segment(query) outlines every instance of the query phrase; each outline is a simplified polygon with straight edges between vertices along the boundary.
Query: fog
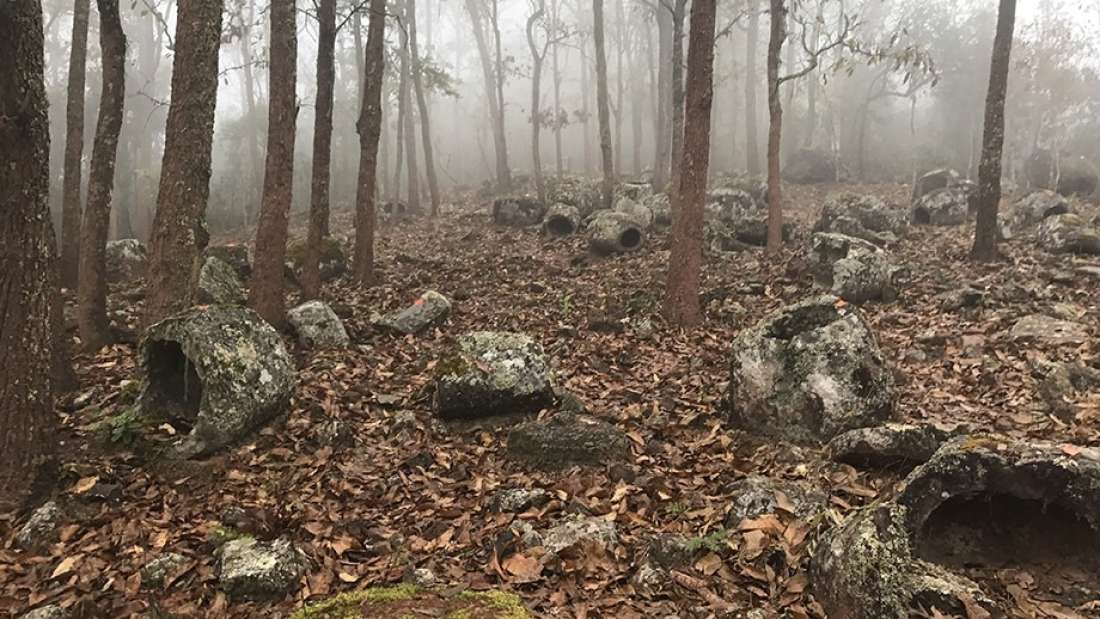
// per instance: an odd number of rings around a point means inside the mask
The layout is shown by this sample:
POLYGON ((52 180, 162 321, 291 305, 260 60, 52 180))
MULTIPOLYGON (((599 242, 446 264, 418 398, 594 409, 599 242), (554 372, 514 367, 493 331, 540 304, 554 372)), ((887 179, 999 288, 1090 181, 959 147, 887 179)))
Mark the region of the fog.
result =
MULTIPOLYGON (((783 53, 784 74, 804 68, 814 41, 829 41, 847 15, 853 26, 844 44, 824 54, 817 69, 783 84, 784 124, 782 160, 805 148, 826 153, 836 161, 838 178, 857 182, 908 181, 915 171, 945 164, 976 177, 996 6, 990 2, 929 0, 820 0, 791 6, 791 38, 783 53)), ((1034 0, 1020 2, 1006 112, 1005 177, 1024 184, 1027 159, 1041 150, 1100 162, 1097 58, 1100 1, 1034 0)), ((445 190, 496 182, 494 139, 483 71, 466 1, 420 0, 417 4, 418 34, 439 180, 445 190)), ((225 10, 211 200, 206 213, 212 230, 222 231, 249 224, 258 212, 266 127, 266 4, 251 0, 229 0, 225 10), (254 83, 250 106, 247 81, 254 83)), ((120 146, 112 236, 147 238, 151 226, 170 90, 175 12, 174 0, 139 0, 121 7, 128 41, 126 114, 120 146)), ((546 0, 546 15, 533 27, 539 46, 550 37, 538 109, 543 120, 541 156, 544 173, 597 174, 599 167, 590 1, 546 0), (560 128, 560 158, 554 134, 560 128)), ((754 0, 720 1, 715 67, 711 176, 762 171, 767 131, 767 87, 764 71, 768 29, 767 3, 754 0), (748 67, 753 10, 758 16, 753 70, 748 67), (755 115, 746 114, 749 85, 755 89, 755 115), (756 134, 755 156, 747 137, 756 134)), ((656 11, 669 11, 672 0, 607 0, 605 8, 610 101, 616 172, 622 177, 648 177, 653 171, 658 139, 659 28, 656 11)), ((356 129, 366 12, 361 2, 338 5, 337 63, 331 193, 334 210, 353 206, 359 147, 356 129)), ((531 55, 525 28, 534 0, 472 0, 488 14, 498 2, 506 143, 511 174, 521 179, 531 172, 531 55)), ((59 212, 72 4, 46 0, 46 63, 52 133, 52 205, 59 212)), ((298 4, 298 123, 293 210, 308 209, 316 74, 317 24, 313 2, 298 4)), ((387 77, 384 89, 384 124, 379 171, 384 198, 403 199, 407 184, 397 181, 398 56, 401 21, 393 15, 387 31, 387 77)), ((93 6, 88 48, 84 163, 90 159, 100 75, 97 17, 93 6)))

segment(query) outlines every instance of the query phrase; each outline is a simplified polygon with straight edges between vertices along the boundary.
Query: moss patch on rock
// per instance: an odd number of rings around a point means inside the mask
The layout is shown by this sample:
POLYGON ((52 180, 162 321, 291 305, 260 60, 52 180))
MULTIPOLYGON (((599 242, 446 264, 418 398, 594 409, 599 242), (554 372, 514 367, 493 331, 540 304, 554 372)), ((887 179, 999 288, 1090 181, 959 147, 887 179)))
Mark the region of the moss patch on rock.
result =
POLYGON ((405 617, 434 616, 446 619, 529 619, 533 617, 517 595, 500 591, 476 591, 466 590, 456 593, 441 589, 421 589, 409 583, 388 587, 376 587, 343 593, 300 609, 291 615, 289 619, 350 619, 360 617, 405 617))

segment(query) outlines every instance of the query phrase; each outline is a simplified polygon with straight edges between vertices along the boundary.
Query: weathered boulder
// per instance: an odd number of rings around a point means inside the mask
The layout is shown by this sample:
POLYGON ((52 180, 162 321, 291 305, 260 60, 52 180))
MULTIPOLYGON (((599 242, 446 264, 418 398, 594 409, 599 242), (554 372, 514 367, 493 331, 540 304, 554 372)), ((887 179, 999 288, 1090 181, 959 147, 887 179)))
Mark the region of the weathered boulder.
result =
POLYGON ((780 480, 759 475, 750 475, 733 483, 730 488, 732 499, 726 519, 727 527, 736 529, 744 519, 754 519, 767 514, 775 514, 781 511, 792 509, 791 515, 806 520, 810 520, 824 509, 827 497, 825 493, 811 486, 796 482, 780 480))
MULTIPOLYGON (((322 281, 330 281, 337 278, 347 272, 348 266, 348 261, 341 242, 333 237, 326 237, 321 240, 319 270, 322 281)), ((307 241, 303 239, 295 239, 287 245, 286 258, 293 271, 293 275, 300 280, 303 266, 305 260, 307 241)))
MULTIPOLYGON (((708 202, 706 209, 711 237, 716 238, 724 237, 745 245, 764 247, 767 241, 768 215, 766 210, 744 205, 742 200, 747 199, 751 200, 745 192, 738 192, 741 198, 730 198, 720 202, 708 202)), ((784 241, 790 241, 794 236, 797 226, 792 222, 784 222, 781 233, 784 241)), ((725 250, 736 248, 736 243, 723 243, 734 247, 725 250)))
POLYGON ((1100 182, 1100 175, 1095 165, 1086 158, 1078 156, 1061 156, 1056 159, 1049 150, 1041 149, 1033 153, 1025 165, 1025 171, 1031 185, 1044 189, 1053 190, 1064 196, 1089 196, 1094 194, 1100 182))
POLYGON ((538 225, 542 220, 547 209, 545 205, 534 198, 522 197, 506 197, 497 199, 493 202, 491 213, 493 223, 501 226, 524 227, 538 225))
POLYGON ((1088 331, 1084 324, 1066 320, 1062 320, 1041 314, 1031 314, 1020 319, 1012 326, 1010 333, 1011 339, 1021 341, 1031 341, 1054 345, 1060 345, 1064 344, 1077 345, 1084 343, 1088 337, 1088 331))
POLYGON ((245 537, 229 541, 221 547, 218 574, 220 587, 232 598, 239 600, 256 600, 280 598, 298 588, 300 579, 306 568, 305 558, 289 541, 282 539, 268 543, 260 542, 250 537, 245 537))
POLYGON ((668 195, 664 193, 656 193, 645 200, 643 204, 650 209, 653 215, 653 223, 657 225, 664 226, 672 225, 672 215, 670 199, 668 195))
POLYGON ((589 247, 592 252, 599 255, 609 255, 617 253, 625 253, 639 250, 644 246, 646 238, 645 228, 637 222, 633 216, 623 213, 612 211, 599 211, 588 224, 589 247))
POLYGON ((736 213, 740 215, 742 211, 755 211, 765 209, 767 204, 759 202, 748 192, 742 189, 729 187, 718 187, 706 193, 706 211, 719 219, 730 219, 730 213, 736 213))
POLYGON ((1037 224, 1049 217, 1068 213, 1072 211, 1070 204, 1064 197, 1057 193, 1049 190, 1039 190, 1024 197, 1015 204, 1009 219, 1009 227, 1014 232, 1037 224))
POLYGON ((654 192, 651 184, 647 182, 631 181, 619 183, 615 188, 613 199, 617 202, 620 198, 625 197, 636 202, 643 203, 652 196, 654 192))
POLYGON ((143 376, 139 406, 142 416, 173 422, 191 430, 175 445, 179 455, 192 456, 210 453, 241 438, 282 411, 287 404, 296 380, 295 368, 280 335, 254 311, 241 307, 214 305, 193 308, 150 326, 140 343, 140 365, 143 376))
POLYGON ((961 180, 961 176, 955 170, 944 168, 940 168, 925 173, 918 178, 914 185, 911 197, 911 204, 915 204, 923 197, 931 192, 953 186, 961 180))
POLYGON ((1079 215, 1071 213, 1051 216, 1043 220, 1038 229, 1037 236, 1039 244, 1046 250, 1052 253, 1068 253, 1090 255, 1100 255, 1100 229, 1090 225, 1079 215))
POLYGON ((813 228, 813 232, 834 232, 863 239, 879 245, 884 245, 895 242, 905 233, 907 226, 906 216, 903 211, 891 208, 882 200, 874 196, 852 194, 848 193, 830 197, 826 202, 816 223, 813 228))
POLYGON ((849 302, 859 304, 873 300, 891 302, 896 298, 906 270, 894 264, 887 253, 868 242, 858 238, 835 233, 815 233, 812 240, 812 248, 817 259, 813 271, 818 284, 831 290, 833 294, 849 302))
POLYGON ((918 225, 947 226, 955 226, 964 224, 968 220, 969 212, 969 193, 956 185, 942 189, 938 189, 924 195, 912 205, 910 216, 911 223, 918 225))
POLYGON ((620 198, 615 202, 613 211, 625 214, 634 220, 638 225, 644 229, 650 228, 654 221, 654 216, 649 207, 643 204, 624 196, 620 198))
POLYGON ((1076 393, 1100 389, 1100 369, 1091 367, 1081 362, 1048 362, 1044 360, 1033 362, 1033 368, 1039 379, 1039 394, 1054 416, 1064 421, 1071 422, 1076 416, 1076 411, 1070 400, 1076 393))
POLYGON ((312 300, 290 309, 287 313, 287 320, 297 337, 300 344, 307 348, 329 349, 346 348, 350 343, 349 337, 341 320, 326 303, 318 300, 312 300))
POLYGON ((722 179, 717 184, 716 189, 726 189, 739 190, 749 194, 756 204, 758 208, 765 208, 767 204, 768 185, 766 179, 758 177, 745 175, 722 179))
POLYGON ((246 301, 246 294, 236 272, 231 265, 215 257, 207 257, 204 262, 199 274, 196 292, 196 299, 199 304, 211 304, 244 305, 246 301))
POLYGON ((211 245, 206 248, 203 253, 204 259, 211 258, 216 258, 226 263, 231 266, 241 281, 247 281, 251 274, 251 264, 248 246, 241 244, 221 244, 219 245, 211 245))
MULTIPOLYGON (((1006 610, 963 572, 1033 569, 1034 562, 1062 564, 1076 568, 1093 564, 1100 535, 1100 450, 1042 442, 1027 443, 991 436, 971 436, 952 439, 907 477, 895 500, 876 503, 852 514, 841 525, 826 533, 817 545, 811 565, 815 596, 829 616, 855 619, 908 618, 918 607, 926 613, 934 609, 949 615, 977 616, 980 610, 1000 617, 1006 610)), ((1042 573, 1035 572, 1038 581, 1029 589, 1041 588, 1042 573)))
POLYGON ((145 246, 139 241, 135 239, 124 239, 107 242, 105 253, 106 278, 109 283, 124 283, 133 281, 144 277, 147 265, 147 251, 145 246))
POLYGON ((790 182, 798 184, 813 184, 834 182, 836 178, 836 168, 833 158, 830 153, 821 150, 801 149, 790 155, 783 170, 783 177, 790 182))
POLYGON ((384 316, 376 322, 378 326, 408 335, 418 333, 443 320, 449 315, 452 308, 451 301, 445 296, 433 290, 428 290, 421 295, 411 306, 384 316))
POLYGON ((375 587, 342 593, 302 608, 290 615, 288 619, 342 619, 354 617, 386 617, 395 618, 418 617, 439 617, 450 619, 534 619, 517 595, 497 590, 472 590, 453 587, 428 587, 410 581, 401 585, 386 587, 375 587))
POLYGON ((559 413, 547 419, 527 421, 516 426, 510 430, 507 447, 509 456, 537 468, 549 470, 557 470, 576 465, 600 465, 628 460, 630 456, 629 440, 622 430, 608 423, 592 418, 559 413))
POLYGON ((64 513, 56 501, 49 501, 40 506, 32 512, 26 523, 16 532, 15 541, 17 546, 26 550, 34 550, 43 548, 56 541, 58 529, 64 518, 64 513))
POLYGON ((483 332, 466 333, 458 338, 456 348, 438 362, 433 407, 437 415, 445 419, 462 418, 476 418, 500 414, 536 412, 553 401, 553 389, 549 364, 541 345, 525 334, 505 332, 483 332))
POLYGON ((855 429, 836 436, 828 442, 825 448, 826 455, 833 461, 869 468, 893 468, 908 470, 929 460, 939 447, 950 438, 950 433, 928 424, 919 425, 896 423, 888 423, 881 426, 855 429))
POLYGON ((546 198, 549 204, 560 203, 568 204, 577 208, 582 220, 586 218, 601 207, 601 188, 599 182, 586 177, 572 176, 555 176, 546 178, 546 198))
POLYGON ((848 430, 881 424, 893 415, 895 399, 893 378, 871 330, 859 310, 830 295, 824 295, 778 310, 753 327, 742 332, 733 342, 730 380, 727 397, 731 421, 748 430, 797 442, 820 443, 848 430))
POLYGON ((543 222, 543 228, 546 234, 553 237, 562 237, 572 235, 580 228, 581 218, 579 210, 574 206, 563 203, 555 203, 548 210, 543 222))

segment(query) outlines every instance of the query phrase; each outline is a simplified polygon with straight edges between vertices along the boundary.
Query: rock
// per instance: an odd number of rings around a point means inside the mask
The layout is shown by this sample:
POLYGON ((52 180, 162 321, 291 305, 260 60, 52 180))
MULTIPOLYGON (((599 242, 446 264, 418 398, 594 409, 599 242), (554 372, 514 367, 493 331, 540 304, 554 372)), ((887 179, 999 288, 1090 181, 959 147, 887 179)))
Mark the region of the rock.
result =
POLYGON ((851 303, 860 304, 873 300, 889 302, 895 300, 906 271, 892 262, 886 253, 867 241, 861 239, 840 234, 819 232, 813 235, 812 248, 817 258, 813 271, 818 284, 831 290, 833 294, 851 303))
POLYGON ((408 219, 411 214, 410 210, 405 202, 401 201, 388 200, 382 203, 379 211, 382 221, 393 222, 402 221, 408 219))
POLYGON ((633 577, 631 578, 631 582, 635 589, 643 595, 652 597, 660 594, 670 586, 672 582, 668 571, 656 565, 652 562, 646 562, 639 566, 633 577))
POLYGON ((306 570, 306 564, 303 555, 286 540, 281 539, 268 543, 261 542, 249 537, 243 537, 228 542, 221 547, 218 569, 219 585, 231 598, 239 600, 254 600, 280 598, 298 588, 299 580, 306 570))
POLYGON ((824 442, 845 431, 884 423, 893 414, 895 395, 893 379, 874 336, 859 310, 830 295, 824 295, 781 309, 740 334, 734 341, 727 401, 733 423, 748 430, 797 442, 814 443, 824 442))
POLYGON ((435 573, 429 569, 425 568, 415 568, 409 575, 408 581, 418 588, 431 588, 439 585, 439 580, 435 573))
POLYGON ((164 586, 166 578, 187 562, 187 558, 177 553, 167 552, 158 556, 147 563, 140 569, 142 587, 149 589, 156 589, 164 586))
POLYGON ((1009 226, 1013 232, 1035 225, 1050 217, 1071 212, 1070 204, 1064 197, 1055 192, 1048 190, 1039 190, 1028 195, 1016 203, 1009 218, 1009 226))
POLYGON ((532 508, 543 506, 551 500, 551 494, 542 488, 512 488, 498 491, 490 499, 490 505, 493 511, 505 513, 520 513, 532 508))
POLYGON ((287 320, 291 327, 297 335, 299 343, 305 348, 330 349, 346 348, 351 344, 343 323, 328 305, 318 300, 312 300, 293 308, 287 312, 287 320))
POLYGON ((533 198, 521 197, 497 198, 492 205, 492 220, 494 224, 505 226, 520 227, 534 226, 541 222, 547 209, 544 204, 533 198))
POLYGON ((751 475, 733 483, 730 490, 733 496, 726 520, 728 528, 736 528, 744 519, 754 519, 767 514, 775 514, 787 508, 794 508, 792 515, 803 520, 810 520, 824 509, 827 496, 818 489, 794 482, 782 481, 759 475, 751 475), (780 495, 786 498, 783 502, 779 499, 780 495))
POLYGON ((978 307, 984 304, 986 295, 984 291, 969 285, 966 285, 959 288, 943 292, 935 297, 941 308, 947 311, 953 311, 965 308, 969 308, 978 307))
POLYGON ((135 239, 124 239, 107 242, 105 252, 105 264, 107 281, 113 284, 130 282, 144 277, 147 266, 147 251, 145 246, 139 241, 135 239))
POLYGON ((553 237, 562 237, 572 235, 580 228, 581 218, 579 210, 574 206, 563 203, 555 203, 549 208, 543 222, 543 228, 546 234, 553 237))
POLYGON ((645 205, 626 197, 622 197, 617 200, 613 209, 616 212, 625 214, 635 221, 641 228, 646 229, 651 227, 654 220, 654 216, 651 210, 645 205))
MULTIPOLYGON (((730 238, 738 243, 753 246, 762 247, 767 244, 768 211, 745 205, 742 201, 750 198, 743 192, 738 192, 741 197, 737 199, 730 198, 720 202, 708 202, 706 209, 709 216, 707 224, 714 229, 709 233, 712 237, 722 236, 730 238)), ((793 222, 785 222, 781 231, 784 242, 792 239, 796 229, 793 222)))
POLYGON ((330 418, 316 424, 312 427, 312 436, 318 445, 330 447, 336 449, 349 446, 354 444, 356 440, 354 429, 348 423, 336 418, 330 418))
POLYGON ((560 413, 545 420, 533 420, 519 424, 510 431, 508 441, 508 455, 540 469, 557 470, 576 465, 600 465, 628 460, 630 456, 629 440, 624 432, 611 424, 592 418, 560 413))
POLYGON ((738 213, 758 211, 766 209, 766 204, 759 202, 748 192, 739 188, 725 187, 720 187, 706 193, 706 209, 720 219, 730 220, 729 213, 738 213))
POLYGON ((644 202, 655 194, 650 183, 633 181, 635 182, 622 182, 617 185, 614 192, 614 200, 617 201, 621 198, 625 197, 636 202, 644 202))
POLYGON ((141 415, 158 423, 166 419, 190 428, 190 432, 176 444, 178 455, 194 456, 213 452, 243 437, 284 410, 296 381, 295 367, 279 334, 254 311, 239 307, 215 305, 193 308, 150 326, 139 346, 143 378, 139 406, 141 415))
MULTIPOLYGON (((322 281, 327 282, 335 279, 347 272, 348 262, 346 255, 340 241, 332 237, 326 237, 321 240, 321 249, 319 265, 319 270, 322 281)), ((305 239, 295 239, 287 245, 286 256, 296 280, 300 280, 306 252, 307 243, 305 239)))
POLYGON ((21 615, 20 619, 68 619, 70 616, 68 612, 58 604, 50 604, 27 612, 21 615))
POLYGON ((808 149, 800 149, 790 155, 783 170, 783 178, 795 184, 806 184, 829 183, 837 181, 837 172, 831 154, 823 151, 808 149))
POLYGON ((1046 250, 1052 253, 1067 253, 1091 255, 1100 255, 1100 230, 1086 223, 1083 218, 1075 214, 1063 214, 1051 216, 1043 220, 1038 229, 1037 237, 1040 245, 1046 250))
POLYGON ((911 223, 918 225, 947 226, 955 226, 964 224, 969 218, 969 196, 967 192, 957 186, 953 186, 929 192, 914 203, 911 209, 911 223))
POLYGON ((438 362, 433 407, 437 415, 445 419, 464 418, 477 418, 500 414, 535 412, 553 402, 553 389, 548 361, 541 345, 525 334, 505 332, 473 332, 458 337, 457 348, 438 362))
POLYGON ((614 524, 598 517, 576 517, 565 520, 541 534, 541 545, 551 554, 557 555, 564 550, 575 546, 579 543, 595 544, 609 550, 619 544, 618 532, 614 524))
POLYGON ((496 590, 477 591, 452 587, 419 587, 411 582, 389 587, 375 587, 342 593, 322 601, 311 604, 289 615, 289 619, 339 619, 355 617, 385 618, 432 617, 452 619, 533 619, 533 615, 527 609, 520 598, 514 594, 496 590))
POLYGON ((878 245, 884 245, 898 241, 898 237, 904 235, 907 228, 906 218, 902 211, 892 209, 878 197, 846 193, 830 197, 826 202, 813 229, 814 232, 835 232, 862 239, 878 245))
POLYGON ((888 423, 881 426, 855 429, 836 436, 825 447, 826 454, 831 460, 856 466, 880 469, 893 468, 908 470, 927 461, 950 436, 948 432, 927 424, 918 425, 897 423, 888 423))
POLYGON ((653 213, 653 223, 662 226, 667 226, 671 225, 672 221, 671 205, 669 195, 662 193, 657 193, 646 199, 643 203, 653 213))
POLYGON ((613 211, 601 211, 588 223, 589 247, 592 252, 598 255, 609 255, 617 253, 626 253, 641 249, 645 245, 646 236, 644 228, 631 215, 613 211))
POLYGON ((1100 370, 1088 366, 1080 362, 1060 363, 1039 362, 1032 364, 1040 378, 1039 393, 1053 415, 1066 422, 1072 422, 1076 416, 1076 411, 1069 400, 1077 393, 1093 390, 1100 390, 1100 370))
POLYGON ((561 203, 571 205, 577 208, 582 220, 587 218, 601 206, 601 189, 600 182, 587 177, 573 176, 554 176, 546 177, 546 199, 550 204, 561 203))
POLYGON ((1066 196, 1090 196, 1094 194, 1100 181, 1100 176, 1095 165, 1084 157, 1060 156, 1056 161, 1049 149, 1039 149, 1033 153, 1026 162, 1025 169, 1029 182, 1034 186, 1049 190, 1055 190, 1060 194, 1066 196), (1057 186, 1054 185, 1057 178, 1057 186))
POLYGON ((209 258, 216 258, 231 266, 241 281, 247 281, 251 274, 251 265, 248 247, 243 244, 224 244, 220 245, 212 245, 207 247, 203 254, 204 259, 209 258))
POLYGON ((198 304, 211 304, 244 305, 247 301, 245 291, 234 268, 227 263, 215 257, 207 257, 204 262, 199 274, 196 293, 198 304))
POLYGON ((1085 265, 1077 268, 1075 272, 1086 277, 1087 278, 1095 280, 1100 280, 1100 265, 1095 266, 1091 265, 1085 265))
POLYGON ((911 204, 915 204, 924 196, 934 191, 956 185, 962 178, 955 170, 944 168, 934 170, 930 171, 920 176, 914 185, 911 197, 911 204))
POLYGON ((724 179, 718 183, 718 189, 730 189, 743 191, 748 194, 759 208, 766 208, 768 195, 768 186, 765 178, 743 175, 724 179))
POLYGON ((48 501, 33 511, 27 521, 18 531, 15 536, 15 541, 17 546, 26 550, 35 550, 44 548, 56 540, 57 531, 64 518, 64 514, 56 501, 48 501))
POLYGON ((452 307, 451 301, 445 296, 433 290, 427 290, 412 305, 402 310, 388 314, 377 321, 375 325, 408 335, 416 334, 445 319, 450 314, 452 307))
POLYGON ((998 571, 1030 568, 1034 561, 1055 562, 1046 569, 1058 569, 1058 562, 1076 569, 1094 556, 1100 524, 1100 450, 1042 442, 1027 443, 993 436, 970 436, 952 439, 907 477, 894 500, 879 502, 851 514, 841 525, 827 532, 816 546, 811 571, 816 596, 828 615, 858 619, 906 617, 919 605, 926 613, 932 609, 951 615, 978 616, 965 608, 979 606, 995 616, 1008 616, 978 584, 961 575, 977 568, 998 571))
POLYGON ((1084 324, 1054 318, 1040 314, 1032 314, 1019 319, 1013 326, 1010 332, 1011 339, 1020 340, 1035 341, 1052 345, 1060 345, 1064 344, 1077 345, 1084 343, 1089 335, 1084 324))

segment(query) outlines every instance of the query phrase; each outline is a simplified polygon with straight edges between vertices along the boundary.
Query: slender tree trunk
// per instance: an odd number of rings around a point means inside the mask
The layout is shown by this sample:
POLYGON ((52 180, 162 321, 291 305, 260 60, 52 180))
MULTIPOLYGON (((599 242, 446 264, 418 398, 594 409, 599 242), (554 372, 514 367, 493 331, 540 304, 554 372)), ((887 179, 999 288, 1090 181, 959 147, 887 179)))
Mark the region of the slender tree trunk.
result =
POLYGON ((541 106, 541 78, 543 58, 535 39, 534 28, 545 12, 545 0, 541 0, 526 22, 526 35, 529 48, 532 57, 531 104, 532 144, 532 161, 537 195, 540 202, 546 204, 546 194, 541 159, 540 134, 542 121, 541 106))
POLYGON ((761 173, 758 140, 756 98, 756 88, 758 80, 757 65, 757 55, 759 32, 759 21, 758 0, 748 0, 749 22, 746 40, 745 80, 745 108, 746 130, 745 139, 747 172, 753 176, 757 176, 761 173))
POLYGON ((269 115, 267 152, 263 195, 255 245, 255 256, 248 304, 267 321, 277 327, 282 327, 285 320, 284 269, 289 211, 293 193, 293 171, 297 112, 296 89, 297 58, 296 17, 296 0, 273 0, 270 14, 269 115))
POLYGON ((991 63, 990 79, 986 103, 982 154, 979 172, 979 187, 977 217, 974 245, 971 253, 972 259, 979 261, 990 261, 998 258, 997 239, 997 215, 1001 192, 1001 178, 1004 137, 1004 111, 1010 64, 1016 8, 1016 0, 1000 0, 997 24, 991 63))
POLYGON ((663 2, 659 2, 656 9, 656 20, 658 28, 658 62, 656 120, 657 131, 655 137, 653 176, 653 188, 658 191, 666 191, 669 179, 670 165, 671 81, 673 33, 672 15, 663 2))
MULTIPOLYGON (((551 46, 554 95, 553 129, 554 133, 556 170, 559 177, 564 176, 564 169, 562 141, 562 125, 560 117, 562 111, 560 94, 561 76, 559 65, 559 49, 560 43, 555 39, 551 46)), ((553 27, 555 33, 559 31, 560 25, 559 19, 560 13, 560 0, 551 0, 551 4, 553 27)))
MULTIPOLYGON (((400 30, 401 68, 399 90, 399 108, 403 110, 402 117, 403 146, 406 160, 407 170, 406 174, 408 195, 407 199, 408 207, 411 212, 419 212, 420 204, 419 179, 414 112, 411 105, 412 73, 410 54, 409 32, 406 26, 400 30)), ((409 2, 405 0, 402 4, 402 9, 404 16, 404 23, 408 24, 409 2)))
POLYGON ((615 119, 614 146, 614 169, 621 173, 623 166, 622 162, 623 148, 622 129, 624 117, 624 68, 623 64, 625 40, 625 30, 626 26, 623 5, 624 0, 614 0, 616 12, 616 100, 614 113, 615 119))
POLYGON ((780 95, 780 81, 779 74, 781 53, 786 36, 786 24, 787 10, 784 0, 770 0, 770 33, 768 49, 767 68, 769 114, 769 127, 767 157, 768 211, 767 254, 776 254, 782 244, 782 227, 783 223, 780 166, 780 151, 782 132, 782 117, 783 113, 780 95))
POLYGON ((360 138, 360 158, 356 202, 356 234, 354 264, 356 279, 364 286, 370 286, 375 282, 374 259, 375 207, 377 159, 382 117, 382 89, 385 63, 384 42, 386 0, 370 0, 370 17, 365 60, 365 86, 357 128, 360 138))
POLYGON ((322 240, 328 227, 330 203, 331 162, 335 73, 336 0, 320 0, 318 7, 319 30, 317 64, 317 86, 313 143, 310 216, 301 280, 303 296, 308 299, 318 298, 321 289, 320 264, 322 240))
POLYGON ((496 166, 497 185, 498 191, 506 191, 511 185, 510 173, 508 165, 506 139, 503 120, 502 97, 498 97, 499 92, 497 82, 502 76, 493 67, 494 62, 486 41, 484 26, 485 19, 481 11, 479 0, 465 0, 465 6, 470 17, 482 67, 486 90, 486 95, 489 106, 490 123, 493 130, 496 166))
MULTIPOLYGON (((807 149, 812 148, 814 141, 814 134, 816 130, 817 118, 817 102, 818 80, 815 75, 811 75, 807 87, 807 98, 808 106, 805 133, 803 137, 802 147, 807 149)), ((817 49, 823 22, 823 14, 825 2, 818 3, 817 14, 812 31, 811 40, 811 49, 817 49)))
POLYGON ((177 19, 172 79, 172 96, 168 114, 157 204, 152 233, 147 280, 147 292, 144 321, 147 326, 191 305, 205 233, 203 229, 211 172, 211 154, 218 81, 218 65, 223 5, 222 0, 189 0, 180 4, 177 19))
POLYGON ((642 73, 640 67, 644 60, 638 40, 638 34, 635 30, 633 50, 633 59, 631 71, 631 104, 632 162, 633 173, 636 177, 640 177, 643 171, 641 157, 643 137, 642 118, 643 108, 642 103, 644 99, 642 85, 642 73))
POLYGON ((593 0, 595 61, 596 62, 597 101, 603 179, 602 192, 602 203, 604 208, 611 208, 614 188, 615 171, 613 167, 613 152, 611 134, 607 69, 605 42, 605 30, 603 6, 603 0, 593 0))
MULTIPOLYGON (((684 88, 683 43, 686 0, 675 0, 673 12, 673 38, 671 65, 671 77, 672 81, 671 94, 671 130, 670 141, 671 187, 678 189, 683 140, 684 122, 684 88)), ((677 193, 674 188, 672 205, 674 215, 677 209, 676 203, 677 193)))
POLYGON ((408 0, 408 22, 410 45, 412 60, 412 72, 413 84, 419 112, 421 134, 427 178, 431 203, 431 217, 439 216, 440 198, 440 192, 435 167, 430 125, 429 109, 422 81, 421 58, 419 53, 417 37, 415 0, 408 0))
POLYGON ((512 183, 510 167, 508 162, 506 133, 504 87, 505 77, 500 28, 499 23, 499 0, 491 0, 491 19, 490 23, 494 39, 495 51, 495 66, 497 106, 498 114, 496 118, 497 126, 498 154, 498 178, 502 179, 501 186, 506 190, 511 189, 512 183))
POLYGON ((242 18, 244 25, 240 45, 240 52, 242 61, 246 104, 249 126, 247 133, 249 161, 249 184, 243 206, 246 220, 250 223, 254 220, 255 210, 255 203, 261 183, 261 156, 259 142, 260 129, 257 114, 253 60, 251 44, 252 27, 255 20, 255 12, 253 0, 243 0, 247 5, 247 13, 242 18))
POLYGON ((44 78, 44 43, 41 4, 36 0, 10 0, 0 3, 0 55, 5 64, 0 73, 0 403, 0 512, 17 509, 50 478, 55 449, 54 381, 51 365, 54 351, 53 314, 58 298, 58 272, 49 214, 49 135, 48 106, 44 78))
POLYGON ((90 0, 75 0, 68 84, 66 118, 66 137, 63 176, 61 266, 62 286, 72 289, 77 285, 80 245, 82 160, 84 144, 85 81, 90 0))
POLYGON ((582 103, 581 114, 582 118, 581 122, 583 138, 583 171, 586 176, 592 173, 591 153, 592 149, 591 145, 590 116, 590 73, 589 58, 586 52, 587 41, 581 43, 580 55, 581 63, 581 95, 582 103))
POLYGON ((112 341, 106 310, 107 285, 105 248, 108 237, 118 142, 122 124, 125 89, 126 41, 120 20, 118 0, 97 0, 100 17, 100 43, 103 68, 103 83, 89 179, 88 199, 82 225, 77 319, 83 347, 89 351, 95 351, 112 341))
POLYGON ((683 160, 681 166, 680 185, 677 189, 679 210, 673 221, 671 250, 664 308, 664 316, 673 324, 686 327, 696 326, 702 319, 699 296, 702 262, 703 216, 709 162, 711 111, 713 95, 713 71, 716 0, 693 0, 691 15, 691 34, 689 43, 686 100, 687 109, 684 136, 683 160))

